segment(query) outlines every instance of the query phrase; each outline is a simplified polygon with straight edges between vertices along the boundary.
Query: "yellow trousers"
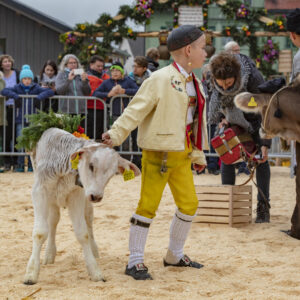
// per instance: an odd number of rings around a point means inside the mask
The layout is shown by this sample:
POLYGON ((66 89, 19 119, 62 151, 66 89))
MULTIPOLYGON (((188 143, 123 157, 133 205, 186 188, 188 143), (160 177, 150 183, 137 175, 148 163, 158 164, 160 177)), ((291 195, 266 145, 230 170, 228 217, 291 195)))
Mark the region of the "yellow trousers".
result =
POLYGON ((167 163, 167 172, 162 174, 160 171, 164 152, 150 151, 143 150, 142 155, 142 171, 141 194, 136 213, 137 214, 151 219, 155 217, 156 211, 160 203, 163 191, 168 182, 176 204, 180 212, 187 215, 195 215, 198 206, 198 202, 195 191, 193 176, 191 169, 191 161, 188 155, 191 151, 191 145, 187 146, 187 144, 184 152, 168 152, 167 163))

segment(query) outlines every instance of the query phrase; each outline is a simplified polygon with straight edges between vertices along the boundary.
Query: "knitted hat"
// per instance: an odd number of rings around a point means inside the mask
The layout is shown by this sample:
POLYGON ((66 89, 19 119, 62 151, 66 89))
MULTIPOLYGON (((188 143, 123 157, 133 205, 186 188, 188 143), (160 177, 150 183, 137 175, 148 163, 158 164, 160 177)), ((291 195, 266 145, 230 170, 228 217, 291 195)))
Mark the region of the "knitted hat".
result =
POLYGON ((195 41, 201 36, 202 36, 203 32, 195 26, 193 25, 184 25, 172 30, 172 32, 168 35, 167 42, 167 47, 170 52, 181 48, 190 44, 195 41))
POLYGON ((110 68, 110 70, 115 69, 116 69, 120 71, 121 71, 122 74, 124 74, 124 68, 123 66, 120 62, 116 61, 118 62, 114 62, 110 68))
POLYGON ((23 64, 22 69, 19 76, 20 81, 24 78, 31 78, 33 81, 34 77, 33 72, 31 70, 29 65, 24 65, 23 64))
POLYGON ((298 8, 297 8, 292 11, 286 16, 287 18, 287 30, 291 32, 296 32, 294 33, 300 34, 300 9, 298 8))

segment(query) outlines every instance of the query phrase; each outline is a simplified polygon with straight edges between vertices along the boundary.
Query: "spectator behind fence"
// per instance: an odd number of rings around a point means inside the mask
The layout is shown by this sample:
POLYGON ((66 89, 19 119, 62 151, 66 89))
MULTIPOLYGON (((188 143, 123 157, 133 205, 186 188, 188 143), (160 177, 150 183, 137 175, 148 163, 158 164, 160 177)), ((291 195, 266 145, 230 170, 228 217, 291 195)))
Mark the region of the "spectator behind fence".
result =
MULTIPOLYGON (((31 70, 29 65, 23 65, 22 69, 19 76, 20 83, 16 85, 12 88, 4 88, 1 93, 2 95, 15 100, 16 110, 15 123, 16 121, 16 137, 20 136, 23 126, 26 127, 28 126, 28 119, 24 116, 32 114, 36 112, 36 107, 40 107, 40 103, 41 101, 54 95, 53 89, 47 88, 42 88, 37 84, 33 82, 34 78, 33 72, 31 70), (26 98, 22 99, 19 95, 38 95, 36 99, 26 98)), ((18 156, 18 165, 15 171, 18 172, 24 172, 24 156, 18 156)), ((28 171, 32 171, 32 166, 29 157, 28 160, 28 171)))
MULTIPOLYGON (((219 124, 219 127, 224 126, 238 126, 241 130, 243 135, 247 134, 251 136, 257 146, 258 151, 261 155, 262 159, 256 170, 256 175, 257 185, 263 195, 259 192, 257 195, 257 212, 256 223, 264 223, 270 221, 269 203, 270 171, 270 167, 268 161, 268 148, 270 148, 271 140, 265 140, 260 138, 259 134, 259 130, 261 126, 261 116, 251 113, 244 113, 236 107, 233 102, 235 96, 242 92, 248 92, 255 93, 259 92, 258 85, 264 82, 262 75, 253 65, 251 59, 244 55, 240 54, 235 55, 227 52, 223 52, 213 57, 210 62, 211 78, 211 87, 212 93, 210 97, 209 110, 209 124, 219 124)), ((222 162, 221 171, 222 184, 235 185, 235 165, 227 165, 222 162)))
POLYGON ((156 71, 159 67, 159 63, 158 63, 160 56, 158 49, 153 47, 154 48, 149 48, 146 53, 146 58, 148 61, 148 69, 152 72, 156 71))
POLYGON ((50 88, 54 90, 54 93, 56 90, 55 85, 55 81, 58 73, 58 69, 56 64, 54 61, 50 60, 48 60, 44 65, 40 73, 40 78, 39 82, 42 87, 46 88, 50 88))
MULTIPOLYGON (((19 81, 19 71, 13 68, 14 64, 14 59, 9 55, 5 54, 0 56, 0 70, 3 72, 4 76, 3 78, 5 82, 5 87, 9 88, 15 86, 19 81)), ((14 99, 11 98, 6 100, 5 104, 6 108, 6 119, 7 123, 5 137, 5 152, 11 152, 14 150, 15 140, 13 140, 14 116, 13 111, 14 99)), ((7 171, 11 170, 12 167, 15 168, 17 167, 17 156, 4 156, 4 170, 7 171)))
MULTIPOLYGON (((139 88, 141 86, 144 81, 145 80, 150 77, 151 73, 151 72, 148 68, 148 62, 145 56, 136 56, 134 60, 134 71, 129 74, 129 78, 130 78, 135 81, 139 88)), ((137 129, 133 130, 131 134, 132 138, 132 147, 133 151, 138 151, 137 139, 138 129, 136 128, 137 129)), ((135 155, 132 160, 132 162, 136 164, 140 169, 141 167, 141 156, 139 155, 135 155)))
MULTIPOLYGON (((91 90, 89 83, 87 73, 83 70, 78 58, 72 54, 66 54, 63 58, 59 67, 59 71, 56 80, 56 91, 58 95, 75 96, 90 96, 91 90)), ((77 99, 75 100, 59 100, 59 111, 66 113, 67 112, 73 114, 81 114, 85 113, 86 101, 77 99)))
MULTIPOLYGON (((45 88, 50 88, 56 93, 55 81, 58 73, 58 69, 56 64, 55 62, 51 60, 47 60, 44 65, 40 73, 39 82, 40 85, 45 88)), ((59 101, 51 99, 53 100, 46 99, 43 104, 42 110, 45 111, 49 111, 50 105, 51 102, 51 108, 55 111, 57 111, 58 106, 58 102, 59 101)))
POLYGON ((128 76, 133 80, 134 80, 136 84, 140 87, 144 80, 150 77, 151 73, 151 72, 148 68, 148 62, 145 56, 136 56, 134 60, 134 63, 133 68, 134 68, 133 72, 130 72, 128 76))
POLYGON ((240 54, 240 47, 237 42, 233 41, 229 41, 229 42, 225 44, 224 49, 227 52, 234 54, 240 54))
MULTIPOLYGON (((100 101, 88 100, 87 105, 88 105, 87 126, 87 135, 95 139, 101 139, 101 136, 104 130, 104 105, 100 101), (96 125, 95 132, 95 137, 94 134, 94 120, 96 125), (96 113, 95 111, 96 108, 96 113)), ((91 95, 93 95, 94 91, 102 84, 103 80, 107 80, 111 77, 103 71, 104 67, 104 59, 96 55, 91 57, 89 64, 89 67, 87 72, 90 85, 91 89, 91 95)))
MULTIPOLYGON (((3 139, 4 135, 3 128, 6 124, 6 120, 4 118, 5 100, 6 99, 0 99, 0 152, 3 152, 3 139)), ((5 87, 5 82, 3 78, 4 76, 2 72, 0 70, 0 91, 2 91, 5 87)), ((5 170, 4 164, 4 160, 3 156, 0 156, 0 173, 3 173, 5 170)))
MULTIPOLYGON (((111 78, 103 82, 96 90, 93 95, 94 96, 103 99, 109 99, 114 96, 125 94, 130 96, 134 96, 138 89, 138 87, 134 81, 127 76, 124 76, 124 72, 123 65, 119 62, 114 62, 110 68, 111 74, 111 78)), ((129 101, 128 99, 124 99, 123 104, 122 111, 120 108, 120 101, 114 100, 112 107, 112 114, 114 120, 121 115, 123 109, 128 105, 129 101)))
MULTIPOLYGON (((111 74, 111 78, 103 82, 98 89, 94 92, 93 96, 103 99, 110 100, 111 97, 119 95, 125 94, 129 96, 134 96, 139 88, 134 81, 128 77, 124 76, 124 72, 123 65, 119 62, 114 62, 110 68, 111 74)), ((110 120, 110 124, 116 120, 122 113, 125 108, 129 102, 129 98, 124 98, 121 103, 121 99, 118 98, 113 101, 111 108, 112 110, 112 119, 110 120)), ((130 139, 128 138, 122 147, 122 151, 130 151, 130 139)), ((130 160, 132 155, 121 155, 126 159, 130 160)))

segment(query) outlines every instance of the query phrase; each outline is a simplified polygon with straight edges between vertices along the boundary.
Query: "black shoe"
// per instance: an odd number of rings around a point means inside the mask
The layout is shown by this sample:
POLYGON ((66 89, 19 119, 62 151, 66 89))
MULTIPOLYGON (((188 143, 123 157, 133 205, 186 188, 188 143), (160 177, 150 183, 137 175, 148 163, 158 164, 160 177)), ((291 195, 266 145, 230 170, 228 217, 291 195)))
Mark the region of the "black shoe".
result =
POLYGON ((184 267, 191 267, 199 269, 205 266, 196 262, 191 261, 189 257, 185 255, 184 256, 184 257, 180 259, 178 263, 176 264, 171 264, 166 262, 164 258, 163 262, 165 267, 169 266, 184 267))
POLYGON ((136 280, 153 280, 152 276, 148 273, 148 268, 142 263, 138 263, 140 264, 137 264, 131 268, 129 270, 128 265, 126 267, 125 274, 130 276, 134 278, 136 280))
POLYGON ((258 202, 257 207, 257 216, 255 222, 256 223, 269 223, 270 221, 270 209, 268 205, 264 202, 258 202))
POLYGON ((208 172, 209 174, 218 175, 220 174, 220 170, 212 169, 208 169, 208 172))

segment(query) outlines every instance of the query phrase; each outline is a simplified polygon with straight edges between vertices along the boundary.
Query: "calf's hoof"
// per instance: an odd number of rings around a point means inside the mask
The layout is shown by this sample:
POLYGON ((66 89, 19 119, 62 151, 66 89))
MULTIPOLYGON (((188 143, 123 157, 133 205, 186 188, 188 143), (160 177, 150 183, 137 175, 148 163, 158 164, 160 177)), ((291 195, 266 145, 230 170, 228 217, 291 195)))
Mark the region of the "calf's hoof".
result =
POLYGON ((102 282, 106 282, 105 276, 104 278, 101 274, 100 272, 99 274, 95 274, 92 276, 91 274, 91 280, 95 282, 102 281, 102 282))
POLYGON ((22 282, 26 285, 32 285, 36 284, 36 282, 29 280, 22 282))

